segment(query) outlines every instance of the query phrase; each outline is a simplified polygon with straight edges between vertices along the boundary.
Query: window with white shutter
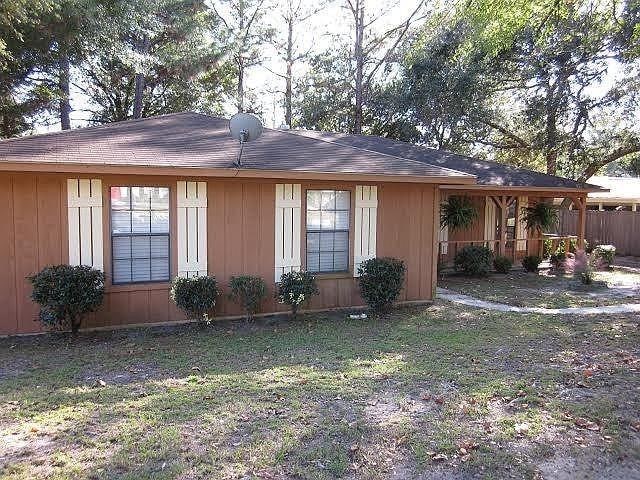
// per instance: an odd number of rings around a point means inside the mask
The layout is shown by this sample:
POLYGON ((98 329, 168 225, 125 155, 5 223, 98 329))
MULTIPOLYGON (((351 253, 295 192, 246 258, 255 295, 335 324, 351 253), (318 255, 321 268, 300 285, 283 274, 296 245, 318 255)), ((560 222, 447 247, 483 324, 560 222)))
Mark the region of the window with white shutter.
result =
POLYGON ((376 186, 356 186, 354 219, 355 221, 354 244, 354 276, 358 276, 358 269, 365 260, 376 257, 377 207, 378 203, 376 186))
POLYGON ((90 266, 103 271, 103 266, 102 191, 102 184, 100 179, 67 179, 67 194, 69 245, 69 265, 85 265, 90 266))
POLYGON ((177 217, 178 239, 178 275, 185 277, 203 276, 208 274, 207 253, 207 182, 192 182, 178 181, 177 186, 177 217))
POLYGON ((301 238, 301 184, 276 184, 275 213, 275 283, 279 282, 282 274, 300 270, 301 266, 300 248, 301 238))

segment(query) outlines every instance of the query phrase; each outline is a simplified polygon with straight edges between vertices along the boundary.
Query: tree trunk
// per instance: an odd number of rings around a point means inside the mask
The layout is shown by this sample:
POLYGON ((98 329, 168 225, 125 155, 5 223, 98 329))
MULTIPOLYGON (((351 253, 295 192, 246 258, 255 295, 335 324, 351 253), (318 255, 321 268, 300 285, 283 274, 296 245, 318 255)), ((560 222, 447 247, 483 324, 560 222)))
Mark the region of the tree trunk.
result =
MULTIPOLYGON (((134 96, 133 111, 133 118, 137 119, 142 117, 143 109, 143 99, 145 87, 145 77, 143 72, 137 72, 135 76, 134 96)), ((148 55, 149 45, 149 40, 146 34, 138 45, 138 52, 143 56, 148 55)))
POLYGON ((240 56, 238 60, 238 74, 237 97, 237 109, 238 113, 244 112, 244 62, 242 57, 240 56))
POLYGON ((364 0, 357 0, 356 5, 356 9, 354 13, 355 23, 355 34, 354 57, 356 65, 355 76, 355 101, 354 114, 353 133, 358 134, 362 134, 363 114, 363 79, 364 59, 363 54, 364 20, 364 0))
POLYGON ((292 15, 288 20, 287 54, 286 69, 285 105, 285 122, 288 127, 292 127, 292 77, 293 55, 293 24, 294 20, 292 15))
POLYGON ((61 45, 59 57, 59 88, 61 97, 59 103, 59 109, 61 129, 64 130, 68 130, 71 128, 70 119, 71 106, 70 105, 70 62, 66 46, 61 45))

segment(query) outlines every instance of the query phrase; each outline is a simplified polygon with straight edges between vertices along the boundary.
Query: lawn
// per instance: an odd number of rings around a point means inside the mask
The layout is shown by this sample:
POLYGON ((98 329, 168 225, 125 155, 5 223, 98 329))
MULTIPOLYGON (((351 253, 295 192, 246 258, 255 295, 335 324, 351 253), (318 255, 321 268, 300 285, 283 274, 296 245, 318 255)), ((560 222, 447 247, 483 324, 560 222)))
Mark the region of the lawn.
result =
POLYGON ((515 270, 507 274, 492 274, 486 278, 471 278, 452 273, 442 276, 438 281, 439 287, 485 300, 521 307, 563 308, 568 307, 585 307, 615 305, 626 303, 640 303, 640 274, 634 271, 614 270, 596 272, 594 282, 590 285, 584 285, 578 277, 544 272, 538 274, 515 270))
POLYGON ((171 478, 348 478, 352 479, 411 478, 640 478, 639 320, 637 316, 561 317, 501 314, 443 304, 402 309, 383 319, 349 320, 341 313, 310 314, 293 321, 275 317, 252 324, 222 323, 206 328, 188 326, 82 334, 76 339, 58 336, 0 339, 0 479, 60 478, 122 479, 171 478))

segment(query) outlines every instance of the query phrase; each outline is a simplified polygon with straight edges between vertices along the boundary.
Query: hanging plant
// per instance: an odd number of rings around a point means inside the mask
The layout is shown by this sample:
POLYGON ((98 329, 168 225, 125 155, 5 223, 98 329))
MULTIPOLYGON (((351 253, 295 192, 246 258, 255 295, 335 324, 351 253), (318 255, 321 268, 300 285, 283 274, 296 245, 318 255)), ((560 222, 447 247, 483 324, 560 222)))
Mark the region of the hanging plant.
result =
POLYGON ((441 216, 440 220, 441 228, 447 227, 452 230, 465 229, 470 228, 479 216, 476 208, 472 201, 467 197, 451 196, 441 207, 441 216))
POLYGON ((555 228, 558 223, 558 209, 550 204, 541 202, 529 207, 524 207, 522 210, 522 222, 526 225, 527 229, 542 232, 547 232, 555 228))

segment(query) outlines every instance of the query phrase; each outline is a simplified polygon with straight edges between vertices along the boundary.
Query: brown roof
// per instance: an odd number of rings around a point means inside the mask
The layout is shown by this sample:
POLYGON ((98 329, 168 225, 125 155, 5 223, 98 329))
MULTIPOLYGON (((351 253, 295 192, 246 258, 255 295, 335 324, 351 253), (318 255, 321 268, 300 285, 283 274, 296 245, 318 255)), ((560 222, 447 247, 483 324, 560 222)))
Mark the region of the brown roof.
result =
POLYGON ((514 187, 532 187, 554 189, 576 189, 592 191, 604 190, 600 186, 582 183, 562 177, 554 176, 495 162, 482 160, 441 150, 412 144, 382 137, 372 136, 322 132, 302 130, 295 130, 294 133, 305 137, 325 140, 341 145, 350 146, 422 162, 426 164, 449 168, 476 176, 478 185, 487 186, 514 187))
MULTIPOLYGON (((190 112, 185 112, 122 122, 0 141, 0 164, 40 165, 44 164, 122 167, 159 167, 209 169, 237 169, 234 165, 239 148, 238 143, 229 135, 229 120, 190 112)), ((265 129, 263 137, 245 146, 242 158, 242 171, 270 171, 325 174, 349 174, 381 176, 434 178, 442 179, 442 183, 475 183, 472 175, 410 159, 401 158, 385 153, 294 134, 288 131, 265 129)))

